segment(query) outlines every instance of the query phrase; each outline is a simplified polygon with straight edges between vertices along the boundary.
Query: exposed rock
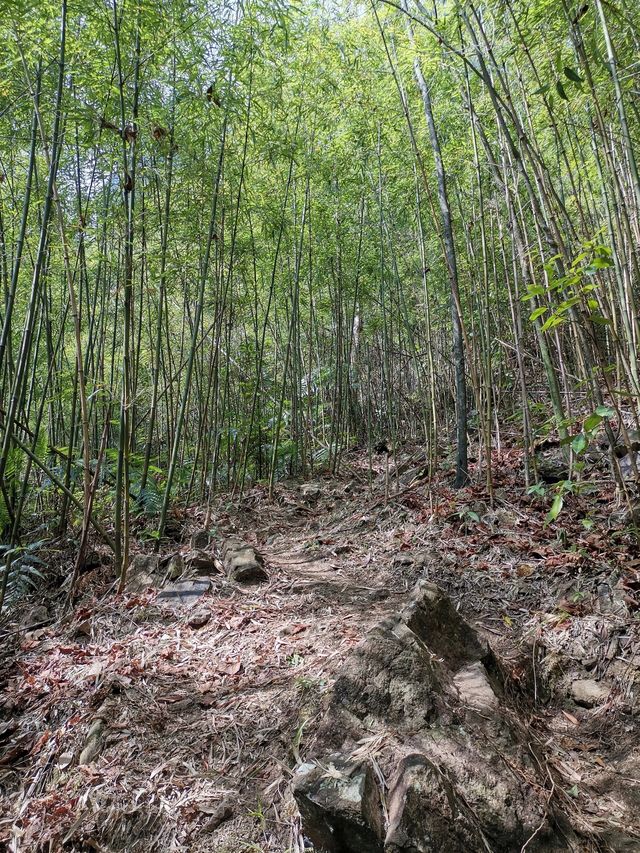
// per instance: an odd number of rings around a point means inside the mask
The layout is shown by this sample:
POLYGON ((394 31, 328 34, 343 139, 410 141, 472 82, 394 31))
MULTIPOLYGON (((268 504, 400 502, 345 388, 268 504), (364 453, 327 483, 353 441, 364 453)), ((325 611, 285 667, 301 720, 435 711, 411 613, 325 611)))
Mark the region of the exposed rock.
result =
POLYGON ((158 556, 152 555, 139 554, 134 557, 129 566, 127 574, 127 588, 129 592, 136 592, 157 585, 160 581, 160 560, 158 556))
POLYGON ((420 754, 411 754, 401 760, 395 778, 391 783, 388 804, 389 820, 384 849, 385 853, 451 853, 455 851, 482 849, 481 837, 469 818, 460 807, 451 784, 425 756, 420 754))
POLYGON ((604 580, 598 584, 597 593, 597 612, 613 617, 618 617, 625 619, 628 617, 629 609, 625 600, 625 593, 624 586, 621 585, 615 571, 609 578, 604 580))
POLYGON ((418 568, 426 568, 430 561, 429 555, 424 552, 400 551, 393 556, 393 566, 398 568, 414 566, 418 568))
POLYGON ((328 736, 356 731, 361 724, 369 725, 374 719, 390 725, 401 725, 409 732, 420 731, 436 717, 438 696, 441 692, 430 652, 411 630, 401 623, 393 624, 390 620, 375 627, 364 642, 345 663, 334 685, 328 736))
POLYGON ((218 573, 218 567, 214 556, 203 551, 193 551, 186 556, 186 562, 190 570, 194 571, 197 575, 208 575, 218 573))
POLYGON ((294 794, 302 816, 305 833, 313 843, 316 850, 328 853, 383 853, 383 816, 379 786, 370 762, 350 762, 337 754, 328 758, 324 768, 310 764, 303 765, 298 769, 294 783, 294 794))
POLYGON ((177 581, 169 585, 159 593, 158 600, 162 602, 166 602, 175 610, 184 606, 193 607, 200 597, 206 593, 210 587, 210 580, 205 578, 199 578, 195 579, 187 579, 177 581))
POLYGON ((230 798, 226 798, 216 807, 208 821, 203 827, 203 832, 207 833, 215 831, 222 823, 234 816, 234 800, 230 798))
POLYGON ((317 500, 323 491, 318 483, 307 483, 300 486, 300 494, 303 499, 310 502, 317 500))
POLYGON ((411 602, 403 612, 400 619, 429 649, 444 661, 449 669, 456 670, 465 664, 483 660, 493 660, 493 655, 488 645, 462 618, 447 595, 436 585, 422 580, 417 586, 411 602))
POLYGON ((223 546, 222 557, 225 570, 229 579, 235 582, 249 584, 262 582, 268 580, 268 575, 264 567, 262 555, 250 545, 237 537, 229 537, 223 546))
POLYGON ((528 853, 565 850, 572 831, 548 801, 547 779, 530 754, 526 732, 521 732, 508 705, 509 686, 500 663, 486 642, 464 621, 448 597, 433 584, 421 581, 410 604, 397 616, 379 623, 344 663, 334 685, 318 741, 340 751, 318 762, 320 766, 351 766, 353 745, 378 734, 386 745, 378 760, 384 779, 391 780, 387 837, 382 843, 377 818, 365 819, 369 832, 365 835, 362 823, 371 796, 363 796, 368 784, 377 792, 376 777, 360 763, 358 784, 341 791, 339 782, 329 783, 320 770, 301 769, 305 781, 294 786, 305 830, 320 850, 386 853, 454 853, 489 849, 497 853, 511 853, 526 846, 528 853))
POLYGON ((580 679, 572 682, 570 690, 572 699, 578 704, 588 708, 601 704, 607 699, 610 693, 610 689, 604 684, 593 679, 580 679))
POLYGON ((72 632, 72 635, 77 638, 83 638, 90 637, 92 632, 92 625, 90 619, 84 619, 74 624, 72 632))
POLYGON ((195 629, 199 629, 208 623, 211 618, 211 611, 200 607, 199 609, 195 610, 188 620, 188 625, 195 629))
POLYGON ((204 550, 209 547, 211 539, 210 534, 208 530, 198 530, 192 536, 190 542, 191 549, 195 551, 204 550))
POLYGON ((29 609, 22 623, 25 628, 33 628, 47 622, 49 618, 49 613, 47 607, 43 605, 37 605, 29 609))
POLYGON ((142 572, 150 574, 158 573, 160 559, 157 555, 139 554, 134 556, 129 568, 129 575, 131 576, 142 572))
POLYGON ((170 557, 166 569, 166 577, 172 581, 176 580, 183 574, 185 567, 183 557, 179 552, 170 557))
POLYGON ((476 662, 460 670, 454 677, 453 682, 459 693, 460 701, 470 707, 480 711, 488 712, 495 711, 499 706, 499 700, 492 688, 484 665, 480 662, 476 662))
POLYGON ((569 476, 568 460, 565 456, 561 447, 550 445, 536 451, 535 462, 537 472, 539 479, 548 484, 552 484, 566 480, 569 476))

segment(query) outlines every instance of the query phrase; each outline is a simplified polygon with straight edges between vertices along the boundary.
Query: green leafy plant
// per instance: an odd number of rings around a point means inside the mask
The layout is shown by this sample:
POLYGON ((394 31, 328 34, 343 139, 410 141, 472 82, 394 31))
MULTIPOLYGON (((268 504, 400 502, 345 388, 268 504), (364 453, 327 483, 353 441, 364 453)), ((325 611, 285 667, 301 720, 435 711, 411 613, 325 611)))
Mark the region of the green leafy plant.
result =
POLYGON ((0 577, 9 565, 4 601, 5 605, 13 605, 23 597, 34 590, 44 579, 43 569, 46 565, 45 561, 38 555, 46 543, 42 540, 20 547, 8 548, 4 546, 0 549, 0 577))
POLYGON ((584 453, 596 436, 603 421, 608 418, 614 417, 616 413, 613 408, 603 405, 599 405, 592 414, 586 417, 583 422, 583 429, 578 433, 565 439, 561 443, 570 443, 573 451, 578 456, 584 453))
POLYGON ((558 274, 558 262, 562 261, 562 255, 555 255, 544 264, 544 269, 547 275, 547 285, 532 284, 522 297, 523 301, 535 301, 555 295, 559 301, 555 304, 550 303, 538 306, 530 313, 529 318, 532 322, 545 318, 541 326, 541 331, 548 331, 567 322, 573 311, 580 308, 582 319, 592 323, 602 325, 609 324, 609 320, 602 315, 599 303, 595 296, 598 284, 594 277, 599 271, 609 269, 613 263, 611 248, 601 243, 597 238, 584 242, 582 251, 574 258, 568 271, 563 274, 558 274))

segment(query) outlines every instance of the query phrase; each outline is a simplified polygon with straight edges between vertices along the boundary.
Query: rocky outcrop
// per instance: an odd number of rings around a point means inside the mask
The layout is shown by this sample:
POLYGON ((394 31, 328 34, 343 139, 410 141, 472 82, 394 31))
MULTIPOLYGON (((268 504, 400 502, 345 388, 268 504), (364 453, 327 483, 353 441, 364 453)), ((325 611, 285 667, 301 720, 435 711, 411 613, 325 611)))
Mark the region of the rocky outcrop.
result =
POLYGON ((245 584, 254 584, 268 580, 268 575, 264 567, 264 561, 261 554, 250 545, 237 537, 230 537, 225 541, 222 551, 222 561, 228 578, 232 581, 245 584))
POLYGON ((300 766, 298 774, 298 784, 295 790, 304 826, 310 833, 315 847, 328 853, 379 853, 384 824, 381 792, 370 762, 352 762, 338 754, 329 758, 327 765, 322 767, 311 764, 300 766))
POLYGON ((435 585, 420 583, 409 606, 399 615, 376 626, 346 662, 334 686, 318 742, 328 744, 333 753, 298 768, 293 786, 306 834, 318 850, 333 853, 445 853, 489 850, 500 853, 566 850, 571 832, 550 804, 549 777, 545 778, 511 707, 510 686, 499 661, 485 641, 461 618, 449 598, 435 585), (363 756, 363 743, 377 743, 370 756, 363 756))

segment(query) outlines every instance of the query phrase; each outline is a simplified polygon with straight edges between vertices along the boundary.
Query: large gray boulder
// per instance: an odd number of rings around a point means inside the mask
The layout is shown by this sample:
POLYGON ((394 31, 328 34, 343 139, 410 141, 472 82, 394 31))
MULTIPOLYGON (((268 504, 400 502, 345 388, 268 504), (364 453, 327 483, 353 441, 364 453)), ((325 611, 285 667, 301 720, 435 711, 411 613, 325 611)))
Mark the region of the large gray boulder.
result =
POLYGON ((377 625, 348 659, 334 685, 318 741, 334 752, 300 768, 293 788, 303 821, 303 830, 318 850, 333 853, 449 853, 492 850, 496 853, 511 853, 526 846, 528 853, 565 850, 571 831, 549 802, 548 782, 531 752, 526 732, 520 729, 510 698, 510 686, 499 661, 485 641, 463 620, 448 597, 435 585, 422 581, 404 612, 377 625), (382 746, 370 763, 353 763, 363 742, 377 737, 382 746), (337 781, 333 769, 354 766, 348 781, 337 781), (381 826, 375 804, 379 799, 387 803, 387 814, 381 826))

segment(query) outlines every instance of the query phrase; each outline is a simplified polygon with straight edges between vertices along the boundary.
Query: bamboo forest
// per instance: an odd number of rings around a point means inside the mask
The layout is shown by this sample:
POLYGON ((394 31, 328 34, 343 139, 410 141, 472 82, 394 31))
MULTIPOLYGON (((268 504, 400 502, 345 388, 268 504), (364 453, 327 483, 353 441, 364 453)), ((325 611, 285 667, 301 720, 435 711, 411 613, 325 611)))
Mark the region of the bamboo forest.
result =
POLYGON ((0 787, 0 849, 9 853, 188 851, 299 853, 626 852, 640 849, 640 366, 640 6, 628 0, 0 0, 0 787))

